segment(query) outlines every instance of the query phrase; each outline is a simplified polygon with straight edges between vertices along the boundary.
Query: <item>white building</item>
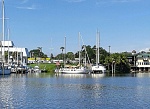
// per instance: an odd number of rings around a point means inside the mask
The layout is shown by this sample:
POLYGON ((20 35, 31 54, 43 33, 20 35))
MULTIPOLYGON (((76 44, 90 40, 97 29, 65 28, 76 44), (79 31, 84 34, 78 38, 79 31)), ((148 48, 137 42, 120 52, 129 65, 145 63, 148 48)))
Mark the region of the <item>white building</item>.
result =
POLYGON ((137 70, 142 71, 150 71, 150 54, 146 53, 141 53, 137 55, 136 60, 136 64, 137 70))
POLYGON ((13 41, 1 41, 0 44, 0 48, 1 46, 0 51, 0 61, 10 62, 14 62, 18 64, 27 64, 29 55, 28 50, 27 48, 23 48, 15 47, 13 41), (5 53, 5 57, 4 59, 4 55, 5 53))

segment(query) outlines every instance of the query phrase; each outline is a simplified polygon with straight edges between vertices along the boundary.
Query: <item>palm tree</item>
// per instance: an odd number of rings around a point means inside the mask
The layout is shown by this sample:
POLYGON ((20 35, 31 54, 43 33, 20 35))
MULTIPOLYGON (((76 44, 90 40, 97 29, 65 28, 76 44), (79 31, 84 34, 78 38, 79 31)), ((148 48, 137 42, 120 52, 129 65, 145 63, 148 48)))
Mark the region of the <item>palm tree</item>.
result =
POLYGON ((105 59, 105 63, 104 64, 108 66, 108 72, 110 72, 110 64, 111 66, 110 62, 111 64, 110 59, 111 61, 110 56, 107 56, 105 59))
POLYGON ((120 61, 120 70, 121 72, 124 71, 124 66, 128 66, 127 58, 127 54, 126 56, 123 52, 122 55, 121 53, 119 57, 120 61))
POLYGON ((111 63, 112 69, 112 73, 115 73, 116 67, 116 65, 120 64, 119 63, 119 58, 118 60, 119 54, 120 53, 116 53, 112 54, 108 57, 105 59, 105 61, 107 64, 111 63))
POLYGON ((114 53, 112 54, 108 57, 105 58, 105 64, 107 64, 111 63, 111 64, 113 68, 115 73, 116 68, 118 68, 118 70, 121 74, 121 72, 125 72, 129 69, 126 68, 128 68, 127 55, 123 53, 114 53))
POLYGON ((63 59, 63 50, 66 48, 62 47, 60 48, 62 51, 62 61, 63 59))
POLYGON ((37 47, 39 51, 40 50, 41 53, 42 51, 42 47, 37 47))

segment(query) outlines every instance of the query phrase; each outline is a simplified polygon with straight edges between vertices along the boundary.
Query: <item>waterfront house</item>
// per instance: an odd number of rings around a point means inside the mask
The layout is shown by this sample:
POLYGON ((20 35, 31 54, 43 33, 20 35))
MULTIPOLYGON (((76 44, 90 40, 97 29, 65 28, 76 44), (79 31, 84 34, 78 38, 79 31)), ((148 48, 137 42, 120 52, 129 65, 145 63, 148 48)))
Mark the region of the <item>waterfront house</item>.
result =
POLYGON ((136 70, 139 71, 144 71, 142 72, 146 71, 150 71, 150 54, 149 53, 141 52, 142 53, 138 53, 136 57, 136 68, 137 66, 136 70))
MULTIPOLYGON (((10 63, 25 64, 27 64, 28 60, 29 52, 28 54, 28 49, 26 48, 16 47, 13 42, 14 41, 1 41, 1 47, 0 52, 2 53, 0 53, 2 58, 3 58, 3 61, 10 63), (4 57, 5 55, 5 59, 4 57)), ((0 60, 1 62, 2 60, 2 59, 0 60)))
POLYGON ((148 52, 144 52, 144 51, 137 53, 136 52, 134 49, 132 52, 132 55, 130 56, 128 56, 128 61, 131 68, 131 72, 149 72, 150 70, 150 53, 148 52))

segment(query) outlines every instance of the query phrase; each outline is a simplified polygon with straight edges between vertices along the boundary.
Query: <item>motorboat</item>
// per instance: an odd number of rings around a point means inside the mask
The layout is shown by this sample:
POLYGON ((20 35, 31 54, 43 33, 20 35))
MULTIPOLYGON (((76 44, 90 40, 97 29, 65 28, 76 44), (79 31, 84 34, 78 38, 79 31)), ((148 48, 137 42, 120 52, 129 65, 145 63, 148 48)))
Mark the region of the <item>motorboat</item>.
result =
POLYGON ((35 66, 33 69, 33 73, 41 73, 41 68, 40 70, 39 66, 35 66))

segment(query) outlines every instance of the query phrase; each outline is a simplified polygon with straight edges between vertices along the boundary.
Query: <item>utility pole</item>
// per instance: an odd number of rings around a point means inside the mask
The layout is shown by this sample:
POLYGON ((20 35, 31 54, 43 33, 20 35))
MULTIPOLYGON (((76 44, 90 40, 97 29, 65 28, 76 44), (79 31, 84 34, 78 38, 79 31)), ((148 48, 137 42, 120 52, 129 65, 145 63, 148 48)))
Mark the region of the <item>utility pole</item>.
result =
POLYGON ((108 46, 109 48, 109 56, 110 54, 110 47, 112 46, 108 46))

